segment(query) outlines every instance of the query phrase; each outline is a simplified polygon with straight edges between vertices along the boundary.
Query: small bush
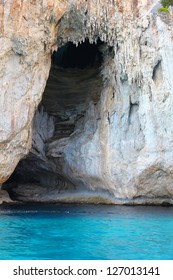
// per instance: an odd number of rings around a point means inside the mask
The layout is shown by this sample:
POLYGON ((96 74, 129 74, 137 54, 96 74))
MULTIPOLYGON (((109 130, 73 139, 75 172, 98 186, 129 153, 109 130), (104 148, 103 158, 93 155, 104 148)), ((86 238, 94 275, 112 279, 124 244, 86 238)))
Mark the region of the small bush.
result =
POLYGON ((169 9, 167 8, 162 7, 158 9, 158 12, 162 12, 169 13, 169 9))
POLYGON ((161 3, 164 8, 169 8, 169 6, 173 6, 173 0, 161 0, 161 3))

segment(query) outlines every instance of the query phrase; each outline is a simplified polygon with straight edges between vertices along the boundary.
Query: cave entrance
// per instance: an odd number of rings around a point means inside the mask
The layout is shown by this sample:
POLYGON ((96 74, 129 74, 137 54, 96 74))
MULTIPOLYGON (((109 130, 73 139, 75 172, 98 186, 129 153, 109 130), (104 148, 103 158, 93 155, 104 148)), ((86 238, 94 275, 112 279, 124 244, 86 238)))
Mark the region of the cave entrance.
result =
POLYGON ((68 42, 52 54, 52 63, 49 76, 42 100, 35 114, 33 122, 33 132, 32 147, 27 157, 21 160, 9 180, 2 187, 8 191, 12 199, 27 201, 54 201, 59 195, 62 190, 75 189, 76 185, 64 171, 65 160, 64 162, 63 148, 72 136, 76 129, 76 126, 81 119, 84 118, 90 103, 97 105, 102 87, 101 68, 103 61, 103 57, 101 49, 105 45, 99 38, 96 43, 90 44, 88 40, 76 46, 72 42, 68 42), (50 146, 52 150, 52 146, 54 152, 50 153, 50 146))
POLYGON ((100 69, 103 59, 100 49, 103 44, 98 38, 97 44, 90 44, 88 40, 76 46, 72 42, 68 42, 52 55, 52 65, 49 77, 42 101, 41 103, 45 110, 50 115, 55 117, 55 137, 60 138, 69 136, 72 132, 78 119, 84 116, 90 102, 93 101, 95 105, 98 102, 100 94, 100 90, 102 82, 100 75, 100 69))

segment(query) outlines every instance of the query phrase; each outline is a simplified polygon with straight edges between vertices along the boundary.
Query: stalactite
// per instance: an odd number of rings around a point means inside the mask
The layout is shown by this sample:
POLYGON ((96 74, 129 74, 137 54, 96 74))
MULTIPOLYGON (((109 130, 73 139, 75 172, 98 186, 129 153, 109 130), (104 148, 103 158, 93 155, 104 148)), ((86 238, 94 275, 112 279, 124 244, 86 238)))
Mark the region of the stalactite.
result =
MULTIPOLYGON (((64 19, 67 27, 67 22, 79 22, 76 25, 76 30, 67 33, 63 32, 61 39, 63 44, 71 40, 77 47, 79 43, 84 42, 87 38, 90 43, 95 43, 97 40, 99 38, 111 46, 115 45, 117 41, 121 44, 124 44, 124 40, 125 34, 123 34, 121 30, 124 25, 124 30, 128 33, 129 28, 128 23, 132 24, 131 20, 128 20, 132 17, 129 13, 127 16, 122 14, 114 0, 89 0, 84 3, 78 0, 68 0, 68 11, 64 19), (127 17, 126 18, 126 23, 127 27, 126 30, 124 24, 124 20, 123 16, 127 17), (81 33, 79 30, 79 25, 81 28, 81 33)), ((127 65, 130 60, 129 54, 132 50, 132 46, 127 44, 126 43, 125 57, 125 64, 127 65)), ((62 22, 62 30, 63 28, 63 20, 62 22)), ((72 28, 69 26, 69 30, 72 28)), ((134 50, 138 52, 138 49, 134 50)), ((139 64, 139 57, 138 62, 139 64)))

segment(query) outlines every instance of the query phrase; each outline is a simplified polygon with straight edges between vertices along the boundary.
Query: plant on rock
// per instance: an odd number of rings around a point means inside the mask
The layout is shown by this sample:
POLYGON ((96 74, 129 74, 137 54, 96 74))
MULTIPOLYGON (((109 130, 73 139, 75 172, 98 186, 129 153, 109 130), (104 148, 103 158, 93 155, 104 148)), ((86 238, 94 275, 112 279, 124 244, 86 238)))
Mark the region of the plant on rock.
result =
POLYGON ((160 12, 164 12, 169 13, 169 7, 172 6, 173 6, 173 0, 161 0, 162 7, 157 10, 160 12))
POLYGON ((161 0, 161 3, 164 8, 170 8, 168 7, 173 6, 173 0, 161 0))
POLYGON ((160 12, 164 12, 169 13, 169 9, 164 7, 162 7, 157 10, 160 12))

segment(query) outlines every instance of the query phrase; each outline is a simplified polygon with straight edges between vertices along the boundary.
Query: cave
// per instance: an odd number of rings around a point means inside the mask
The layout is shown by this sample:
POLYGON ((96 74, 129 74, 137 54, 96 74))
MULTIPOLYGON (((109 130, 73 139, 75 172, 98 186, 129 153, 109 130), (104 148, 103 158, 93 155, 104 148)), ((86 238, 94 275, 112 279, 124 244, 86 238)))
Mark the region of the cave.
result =
POLYGON ((8 191, 13 200, 26 201, 56 201, 61 192, 69 189, 75 192, 78 184, 66 174, 64 166, 65 164, 62 148, 66 145, 76 131, 80 129, 82 121, 91 103, 96 106, 99 101, 100 95, 103 85, 101 72, 104 60, 103 50, 106 46, 99 38, 96 43, 90 43, 87 39, 77 46, 69 41, 52 54, 52 62, 48 80, 43 95, 42 99, 34 116, 32 128, 32 147, 28 155, 21 160, 13 173, 3 186, 4 189, 8 191), (52 147, 56 152, 50 155, 50 150, 52 147))

